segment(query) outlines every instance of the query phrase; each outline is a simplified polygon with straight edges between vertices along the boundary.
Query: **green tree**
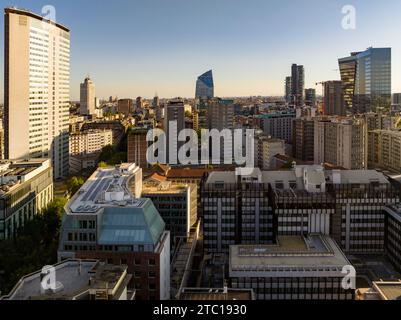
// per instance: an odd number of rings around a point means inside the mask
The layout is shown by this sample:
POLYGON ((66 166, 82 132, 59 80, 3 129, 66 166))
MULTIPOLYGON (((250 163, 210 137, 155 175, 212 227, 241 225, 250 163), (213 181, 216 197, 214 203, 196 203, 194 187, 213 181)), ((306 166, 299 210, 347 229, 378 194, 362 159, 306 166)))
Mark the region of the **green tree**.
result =
POLYGON ((30 221, 26 221, 23 227, 18 230, 17 236, 13 239, 0 241, 0 291, 4 294, 8 293, 21 277, 41 269, 45 265, 51 265, 57 263, 57 253, 63 209, 66 203, 66 199, 62 198, 55 198, 41 213, 37 215, 30 221))
POLYGON ((68 188, 70 192, 72 195, 76 193, 81 187, 85 182, 85 180, 83 177, 79 176, 80 177, 74 176, 68 181, 68 188))

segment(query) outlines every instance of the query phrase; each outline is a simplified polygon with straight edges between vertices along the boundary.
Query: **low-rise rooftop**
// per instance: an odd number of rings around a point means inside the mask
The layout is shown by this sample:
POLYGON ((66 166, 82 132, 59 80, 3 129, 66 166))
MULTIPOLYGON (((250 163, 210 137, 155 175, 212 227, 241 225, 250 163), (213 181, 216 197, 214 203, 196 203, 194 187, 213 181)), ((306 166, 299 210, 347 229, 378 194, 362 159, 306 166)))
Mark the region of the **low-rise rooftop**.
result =
POLYGON ((293 272, 300 271, 313 274, 318 271, 333 273, 341 273, 342 268, 350 263, 343 253, 332 239, 328 236, 312 234, 307 237, 297 236, 290 236, 278 237, 278 245, 244 245, 230 246, 230 272, 238 272, 247 271, 264 272, 273 274, 276 272, 293 272))
POLYGON ((127 273, 127 266, 119 265, 109 265, 103 264, 96 260, 66 260, 54 266, 55 275, 54 273, 55 288, 43 288, 42 281, 46 275, 45 271, 41 270, 21 278, 9 295, 2 297, 1 300, 84 300, 88 299, 90 295, 99 298, 100 293, 104 294, 106 299, 119 299, 131 278, 127 273))
POLYGON ((130 207, 141 208, 144 204, 144 200, 135 198, 128 187, 128 182, 134 175, 139 174, 141 179, 141 169, 134 164, 123 164, 114 168, 101 168, 94 172, 90 178, 85 183, 69 202, 66 206, 66 214, 95 213, 102 208, 111 206, 130 207))

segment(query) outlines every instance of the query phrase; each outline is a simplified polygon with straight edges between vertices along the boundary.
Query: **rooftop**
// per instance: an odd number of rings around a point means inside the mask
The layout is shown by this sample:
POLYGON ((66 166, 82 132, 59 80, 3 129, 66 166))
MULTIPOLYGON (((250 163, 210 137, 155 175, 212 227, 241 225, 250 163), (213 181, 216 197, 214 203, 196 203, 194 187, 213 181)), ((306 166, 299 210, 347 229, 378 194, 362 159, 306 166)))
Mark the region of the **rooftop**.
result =
POLYGON ((43 21, 47 21, 51 24, 55 25, 59 28, 65 31, 65 32, 69 32, 70 30, 66 27, 65 26, 60 24, 53 21, 46 20, 45 18, 27 9, 18 8, 14 7, 9 7, 4 9, 5 11, 5 13, 10 14, 8 13, 23 15, 36 19, 43 21))
POLYGON ((237 271, 257 270, 258 271, 277 271, 277 268, 286 268, 286 272, 288 268, 305 269, 313 269, 322 266, 326 268, 333 268, 341 270, 343 266, 350 265, 350 263, 340 249, 330 237, 321 235, 312 234, 305 238, 301 236, 290 236, 278 237, 278 245, 242 245, 230 247, 230 270, 237 271))
POLYGON ((113 206, 140 208, 144 206, 144 199, 136 199, 130 191, 127 185, 128 181, 135 175, 140 173, 140 168, 134 164, 123 164, 114 168, 104 168, 96 170, 69 202, 66 206, 66 210, 67 214, 87 213, 95 213, 103 208, 113 206))
POLYGON ((144 182, 142 192, 144 198, 148 194, 179 194, 184 192, 188 189, 187 185, 173 183, 170 181, 161 181, 163 182, 155 183, 145 183, 144 182))
POLYGON ((401 281, 395 282, 390 282, 378 281, 380 282, 375 282, 373 283, 373 287, 375 290, 383 300, 401 300, 401 281))
POLYGON ((252 289, 233 289, 229 288, 225 290, 225 289, 200 288, 199 288, 184 288, 179 298, 181 300, 211 301, 216 300, 216 301, 231 300, 245 301, 248 300, 254 300, 254 294, 252 289))
MULTIPOLYGON (((298 166, 291 170, 261 171, 261 183, 271 183, 273 188, 275 188, 275 183, 278 182, 282 183, 284 189, 290 189, 290 183, 295 183, 299 191, 305 189, 302 170, 306 173, 307 180, 311 183, 324 182, 336 184, 368 184, 372 183, 389 184, 388 180, 383 173, 373 170, 324 170, 321 166, 311 165, 304 165, 298 166)), ((234 171, 222 171, 218 172, 211 172, 207 179, 207 184, 213 184, 217 183, 232 184, 237 182, 237 177, 234 171)))
POLYGON ((35 159, 13 160, 4 160, 0 161, 0 196, 1 196, 12 190, 20 185, 20 184, 30 180, 31 179, 42 172, 51 167, 51 160, 47 159, 35 159))
MULTIPOLYGON (((12 290, 9 295, 0 298, 6 300, 81 300, 88 296, 91 290, 103 290, 107 289, 112 295, 116 294, 121 285, 126 286, 131 278, 126 271, 128 266, 105 265, 96 260, 66 260, 54 266, 55 270, 56 289, 42 289, 41 281, 42 275, 42 270, 23 277, 12 290)), ((115 298, 119 298, 118 293, 115 298)))

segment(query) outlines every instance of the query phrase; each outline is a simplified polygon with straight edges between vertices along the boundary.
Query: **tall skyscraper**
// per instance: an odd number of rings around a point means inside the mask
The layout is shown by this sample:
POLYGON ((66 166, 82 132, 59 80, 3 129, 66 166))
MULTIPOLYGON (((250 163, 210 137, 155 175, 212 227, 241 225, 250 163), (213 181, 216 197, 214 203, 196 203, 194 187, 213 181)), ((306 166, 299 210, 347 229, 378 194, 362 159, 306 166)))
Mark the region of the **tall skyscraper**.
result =
POLYGON ((304 103, 304 89, 305 83, 304 85, 305 80, 304 67, 300 65, 294 64, 293 63, 291 70, 291 104, 295 105, 297 107, 302 107, 304 103))
POLYGON ((14 8, 5 8, 5 54, 4 99, 5 149, 5 157, 9 159, 28 158, 51 158, 55 179, 68 176, 69 172, 69 104, 70 58, 70 36, 69 29, 60 24, 45 20, 40 16, 31 12, 14 8))
POLYGON ((185 129, 185 108, 184 103, 182 99, 177 99, 169 101, 165 109, 164 126, 166 134, 167 142, 167 162, 173 164, 177 158, 178 152, 184 143, 185 142, 178 142, 178 136, 181 131, 185 129))
POLYGON ((95 87, 93 81, 88 77, 86 78, 85 78, 84 82, 80 84, 80 114, 83 115, 95 115, 96 113, 96 108, 95 87))
POLYGON ((350 57, 339 59, 340 72, 344 87, 344 93, 346 108, 354 113, 363 113, 371 111, 388 110, 391 104, 391 48, 369 48, 365 51, 352 53, 350 57))
POLYGON ((160 104, 160 100, 158 96, 156 94, 155 97, 153 99, 152 107, 154 108, 158 108, 160 104))
POLYGON ((291 103, 291 78, 289 75, 285 80, 285 100, 287 103, 291 103))
POLYGON ((214 96, 214 86, 213 75, 212 70, 209 70, 209 71, 205 73, 198 77, 198 79, 196 83, 196 89, 195 98, 213 98, 214 96))
POLYGON ((305 90, 305 103, 307 106, 314 107, 316 106, 316 89, 310 88, 306 89, 305 90))
POLYGON ((344 98, 343 85, 342 81, 328 81, 323 83, 324 88, 323 113, 325 115, 335 115, 342 116, 346 115, 345 104, 344 98))
MULTIPOLYGON (((215 129, 221 132, 227 129, 231 131, 234 129, 234 100, 226 99, 214 98, 208 105, 207 113, 207 117, 208 129, 211 130, 215 129)), ((220 141, 220 160, 212 157, 213 161, 217 163, 219 160, 222 164, 224 159, 232 159, 233 153, 233 141, 228 139, 223 142, 220 141)), ((218 143, 214 141, 211 141, 210 146, 210 154, 212 154, 213 147, 213 143, 218 143)))

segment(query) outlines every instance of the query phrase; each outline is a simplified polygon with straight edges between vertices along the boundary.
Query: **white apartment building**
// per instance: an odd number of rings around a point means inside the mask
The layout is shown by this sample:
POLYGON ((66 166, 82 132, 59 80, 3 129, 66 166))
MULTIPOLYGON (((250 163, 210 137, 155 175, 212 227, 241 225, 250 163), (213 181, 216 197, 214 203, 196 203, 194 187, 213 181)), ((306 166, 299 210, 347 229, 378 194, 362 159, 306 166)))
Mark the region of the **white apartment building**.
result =
POLYGON ((285 152, 285 140, 270 138, 265 136, 259 137, 258 146, 258 159, 257 159, 259 167, 263 170, 270 170, 275 169, 275 164, 274 157, 279 154, 284 156, 285 152))
POLYGON ((4 95, 5 151, 5 158, 9 159, 28 158, 52 158, 55 179, 67 176, 69 172, 68 166, 69 162, 68 155, 69 124, 70 38, 69 29, 57 23, 47 21, 40 16, 28 11, 14 8, 5 8, 5 86, 4 95))
POLYGON ((95 167, 97 163, 99 155, 104 147, 113 144, 113 133, 111 129, 106 130, 88 130, 70 135, 70 173, 79 173, 83 169, 95 167))

